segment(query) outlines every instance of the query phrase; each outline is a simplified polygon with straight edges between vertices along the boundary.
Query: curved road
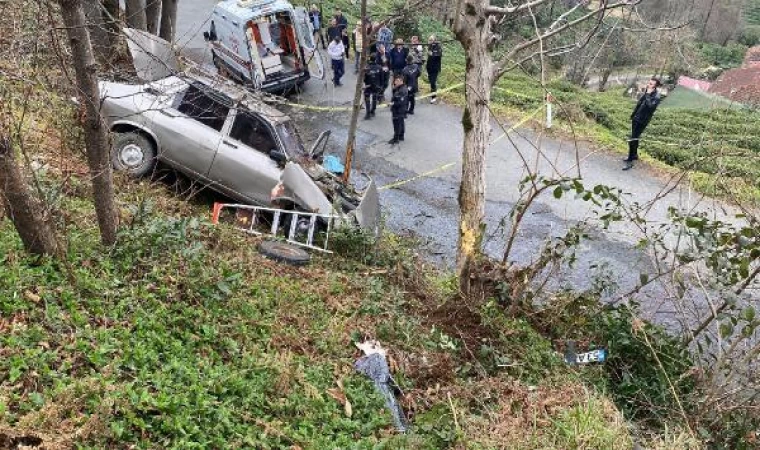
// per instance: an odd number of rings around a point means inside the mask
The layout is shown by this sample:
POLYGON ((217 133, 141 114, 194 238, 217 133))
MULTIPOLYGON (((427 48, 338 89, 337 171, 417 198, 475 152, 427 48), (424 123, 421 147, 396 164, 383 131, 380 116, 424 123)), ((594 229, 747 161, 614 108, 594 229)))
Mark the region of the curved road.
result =
MULTIPOLYGON (((388 227, 398 233, 414 235, 422 240, 430 256, 444 265, 451 266, 457 238, 458 209, 457 194, 461 170, 461 150, 462 142, 461 109, 443 104, 432 105, 425 101, 418 101, 416 113, 407 120, 406 140, 396 147, 385 143, 393 135, 388 108, 379 109, 376 117, 368 122, 360 119, 355 169, 368 173, 382 185, 431 171, 451 162, 456 164, 449 170, 408 183, 399 188, 380 191, 388 227)), ((569 142, 540 136, 533 130, 520 128, 507 139, 500 139, 489 148, 487 163, 487 232, 494 233, 519 196, 518 183, 527 175, 517 151, 533 165, 537 159, 536 145, 540 147, 544 156, 539 158, 537 166, 542 174, 551 176, 556 168, 561 172, 576 173, 576 150, 586 187, 601 184, 620 187, 627 193, 625 201, 643 204, 661 196, 645 216, 650 225, 668 222, 668 208, 689 209, 694 208, 725 217, 724 206, 680 186, 665 195, 669 183, 640 164, 632 171, 622 172, 621 155, 595 151, 589 144, 569 142)), ((580 245, 577 263, 558 277, 557 286, 590 287, 599 274, 608 273, 617 283, 608 283, 611 297, 636 287, 640 274, 652 271, 650 256, 634 247, 641 236, 635 226, 620 223, 607 230, 596 229, 580 245)), ((557 200, 549 192, 531 207, 520 231, 513 257, 516 262, 525 263, 535 257, 547 238, 560 236, 577 221, 591 217, 594 211, 584 202, 570 198, 557 200)), ((207 63, 211 57, 202 38, 215 0, 179 2, 178 43, 188 57, 207 63)), ((332 151, 342 156, 349 120, 348 113, 340 111, 329 113, 290 108, 290 112, 297 120, 307 142, 324 129, 332 130, 332 151)), ((317 105, 347 106, 351 103, 355 84, 353 61, 347 61, 343 87, 333 88, 329 80, 309 80, 305 94, 290 100, 317 105)), ((673 321, 673 309, 660 288, 650 287, 638 295, 649 318, 666 323, 673 321)), ((496 233, 485 245, 490 254, 499 255, 505 240, 496 233)), ((493 122, 493 139, 502 134, 499 124, 493 122)))

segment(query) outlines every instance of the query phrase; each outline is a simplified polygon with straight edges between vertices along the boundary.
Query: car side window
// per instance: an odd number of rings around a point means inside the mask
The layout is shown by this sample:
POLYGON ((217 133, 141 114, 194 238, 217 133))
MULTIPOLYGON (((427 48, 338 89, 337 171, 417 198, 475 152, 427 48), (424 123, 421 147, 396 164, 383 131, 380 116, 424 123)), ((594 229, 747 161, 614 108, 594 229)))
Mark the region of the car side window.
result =
POLYGON ((181 101, 177 107, 178 111, 199 122, 212 128, 217 131, 221 131, 229 111, 229 107, 219 102, 195 86, 191 85, 183 96, 181 101))
POLYGON ((268 126, 259 118, 244 112, 238 112, 234 120, 230 133, 230 138, 234 139, 256 150, 268 155, 270 151, 278 148, 277 144, 268 126))

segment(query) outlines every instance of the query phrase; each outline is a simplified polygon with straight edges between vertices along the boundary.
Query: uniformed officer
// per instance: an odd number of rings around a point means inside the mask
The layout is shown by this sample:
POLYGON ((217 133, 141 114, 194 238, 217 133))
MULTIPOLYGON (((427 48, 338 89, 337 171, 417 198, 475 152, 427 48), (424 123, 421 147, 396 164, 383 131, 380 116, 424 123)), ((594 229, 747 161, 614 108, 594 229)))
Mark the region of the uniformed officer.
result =
POLYGON ((391 101, 391 109, 394 132, 394 136, 388 143, 392 145, 404 140, 405 125, 404 122, 406 117, 408 106, 408 92, 403 80, 403 76, 394 76, 393 81, 393 91, 391 101))
POLYGON ((414 56, 410 54, 407 56, 406 65, 402 73, 408 92, 408 114, 413 115, 415 106, 415 96, 418 91, 418 80, 421 74, 420 66, 414 61, 414 56))
POLYGON ((381 66, 377 63, 375 54, 371 54, 368 59, 365 70, 363 87, 366 112, 365 119, 366 121, 375 115, 375 110, 381 93, 384 89, 383 81, 383 75, 381 66))

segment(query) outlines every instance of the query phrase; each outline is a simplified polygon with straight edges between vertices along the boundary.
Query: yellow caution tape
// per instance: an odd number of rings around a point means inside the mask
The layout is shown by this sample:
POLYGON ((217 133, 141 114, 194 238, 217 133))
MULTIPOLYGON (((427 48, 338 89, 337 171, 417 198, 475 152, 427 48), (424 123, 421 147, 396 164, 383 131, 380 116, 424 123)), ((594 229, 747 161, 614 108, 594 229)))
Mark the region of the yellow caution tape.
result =
POLYGON ((380 190, 396 188, 413 181, 415 181, 421 178, 427 177, 434 174, 448 169, 457 163, 450 162, 432 170, 408 179, 396 182, 382 186, 378 188, 380 190))
POLYGON ((537 108, 531 113, 512 126, 508 129, 502 134, 493 141, 491 142, 491 146, 492 145, 499 141, 515 130, 517 128, 523 125, 544 109, 543 104, 541 107, 537 108))

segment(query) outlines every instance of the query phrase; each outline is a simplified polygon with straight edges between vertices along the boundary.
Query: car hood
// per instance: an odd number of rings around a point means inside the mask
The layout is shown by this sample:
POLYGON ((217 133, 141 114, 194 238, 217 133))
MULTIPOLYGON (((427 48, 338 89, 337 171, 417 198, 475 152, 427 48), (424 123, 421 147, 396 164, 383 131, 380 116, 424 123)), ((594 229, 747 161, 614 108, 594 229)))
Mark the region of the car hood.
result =
POLYGON ((309 165, 304 166, 292 161, 286 164, 281 177, 282 184, 298 206, 307 211, 327 215, 333 214, 346 217, 356 222, 363 228, 375 234, 378 230, 380 215, 379 195, 374 181, 370 179, 366 188, 361 192, 357 192, 354 187, 345 185, 332 175, 323 170, 319 171, 319 166, 309 165))
POLYGON ((180 69, 179 58, 169 42, 145 31, 131 28, 125 28, 123 29, 132 58, 134 69, 139 79, 145 82, 151 82, 168 77, 177 73, 180 69))

